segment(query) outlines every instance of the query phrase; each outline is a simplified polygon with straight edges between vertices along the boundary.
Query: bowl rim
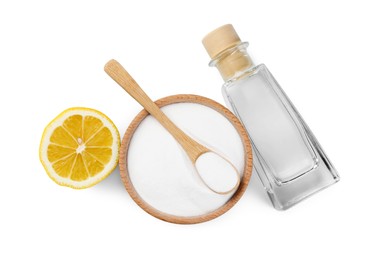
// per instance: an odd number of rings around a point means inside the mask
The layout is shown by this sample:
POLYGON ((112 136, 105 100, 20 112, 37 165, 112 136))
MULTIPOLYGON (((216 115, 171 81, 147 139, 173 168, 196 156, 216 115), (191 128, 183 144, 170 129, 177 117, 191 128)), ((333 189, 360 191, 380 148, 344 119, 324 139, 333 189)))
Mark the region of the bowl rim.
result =
POLYGON ((168 96, 155 101, 155 103, 159 108, 169 105, 179 103, 194 103, 203 105, 215 110, 224 116, 230 121, 237 131, 241 139, 244 148, 245 162, 243 174, 239 187, 230 199, 223 205, 215 210, 205 214, 196 216, 187 216, 189 217, 172 215, 158 210, 143 200, 141 196, 137 192, 130 179, 127 162, 129 146, 133 135, 140 124, 149 114, 145 109, 141 110, 132 121, 128 127, 123 137, 120 150, 119 165, 121 179, 127 191, 132 199, 145 211, 156 218, 169 222, 179 224, 194 224, 208 221, 218 217, 225 213, 236 204, 245 192, 251 177, 253 160, 252 153, 252 149, 248 135, 244 127, 236 116, 224 106, 213 100, 202 96, 190 94, 178 94, 176 95, 168 96))

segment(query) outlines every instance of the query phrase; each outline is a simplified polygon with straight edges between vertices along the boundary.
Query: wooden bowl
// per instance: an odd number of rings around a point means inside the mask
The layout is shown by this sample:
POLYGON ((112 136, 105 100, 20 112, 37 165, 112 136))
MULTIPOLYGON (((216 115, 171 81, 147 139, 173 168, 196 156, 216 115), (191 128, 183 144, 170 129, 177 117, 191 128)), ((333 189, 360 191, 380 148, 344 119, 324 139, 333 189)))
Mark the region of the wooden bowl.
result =
POLYGON ((186 217, 173 215, 165 213, 156 209, 143 200, 134 187, 130 178, 127 164, 128 152, 131 139, 137 128, 140 124, 149 114, 146 110, 142 110, 133 120, 129 126, 122 140, 119 163, 121 179, 129 194, 136 203, 144 210, 151 215, 165 221, 180 224, 193 224, 208 221, 221 215, 233 207, 242 196, 246 189, 250 179, 252 171, 252 154, 251 145, 247 134, 244 128, 236 116, 223 106, 215 101, 201 96, 193 95, 181 94, 179 95, 169 96, 158 100, 155 102, 158 107, 162 107, 168 105, 178 103, 194 103, 203 105, 213 109, 221 114, 228 119, 235 128, 241 139, 244 148, 245 160, 244 169, 240 185, 237 190, 232 196, 224 205, 213 211, 203 215, 186 217))

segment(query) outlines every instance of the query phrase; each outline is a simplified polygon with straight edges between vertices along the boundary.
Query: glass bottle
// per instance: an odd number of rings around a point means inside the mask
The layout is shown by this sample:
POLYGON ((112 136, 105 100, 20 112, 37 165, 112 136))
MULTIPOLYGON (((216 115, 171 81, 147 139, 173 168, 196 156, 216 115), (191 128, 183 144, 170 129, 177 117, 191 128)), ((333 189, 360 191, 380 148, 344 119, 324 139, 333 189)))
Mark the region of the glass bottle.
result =
POLYGON ((280 210, 288 208, 300 201, 338 181, 339 177, 337 172, 312 133, 292 103, 264 64, 254 66, 246 50, 248 43, 240 40, 232 25, 227 24, 211 32, 203 39, 203 43, 212 60, 209 65, 217 67, 225 82, 222 88, 223 95, 227 105, 240 120, 246 129, 251 139, 254 157, 254 167, 264 186, 275 208, 280 210))

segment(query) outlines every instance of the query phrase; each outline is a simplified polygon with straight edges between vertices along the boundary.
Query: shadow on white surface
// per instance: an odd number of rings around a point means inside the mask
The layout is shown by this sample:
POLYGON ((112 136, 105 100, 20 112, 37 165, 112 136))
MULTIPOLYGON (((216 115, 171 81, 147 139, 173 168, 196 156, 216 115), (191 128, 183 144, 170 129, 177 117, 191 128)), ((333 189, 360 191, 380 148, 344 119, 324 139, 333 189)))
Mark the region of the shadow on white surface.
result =
POLYGON ((108 177, 99 183, 94 187, 97 190, 104 190, 104 192, 121 192, 125 193, 127 191, 126 190, 122 182, 120 177, 119 168, 117 167, 108 177))
POLYGON ((255 172, 253 172, 249 183, 246 192, 246 196, 249 196, 260 204, 263 205, 270 206, 268 207, 273 207, 262 184, 259 178, 255 172))

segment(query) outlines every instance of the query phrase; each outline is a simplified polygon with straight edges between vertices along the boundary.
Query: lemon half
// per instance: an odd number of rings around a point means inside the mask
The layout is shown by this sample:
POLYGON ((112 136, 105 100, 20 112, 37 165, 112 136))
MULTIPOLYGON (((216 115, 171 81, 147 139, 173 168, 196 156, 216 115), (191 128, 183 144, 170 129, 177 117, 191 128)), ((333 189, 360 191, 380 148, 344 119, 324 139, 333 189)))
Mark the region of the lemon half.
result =
POLYGON ((59 185, 66 186, 77 189, 87 188, 96 184, 108 176, 115 168, 118 162, 119 155, 120 139, 119 133, 113 122, 104 114, 94 109, 79 107, 75 107, 64 111, 48 124, 43 133, 39 149, 40 159, 49 177, 59 185))

